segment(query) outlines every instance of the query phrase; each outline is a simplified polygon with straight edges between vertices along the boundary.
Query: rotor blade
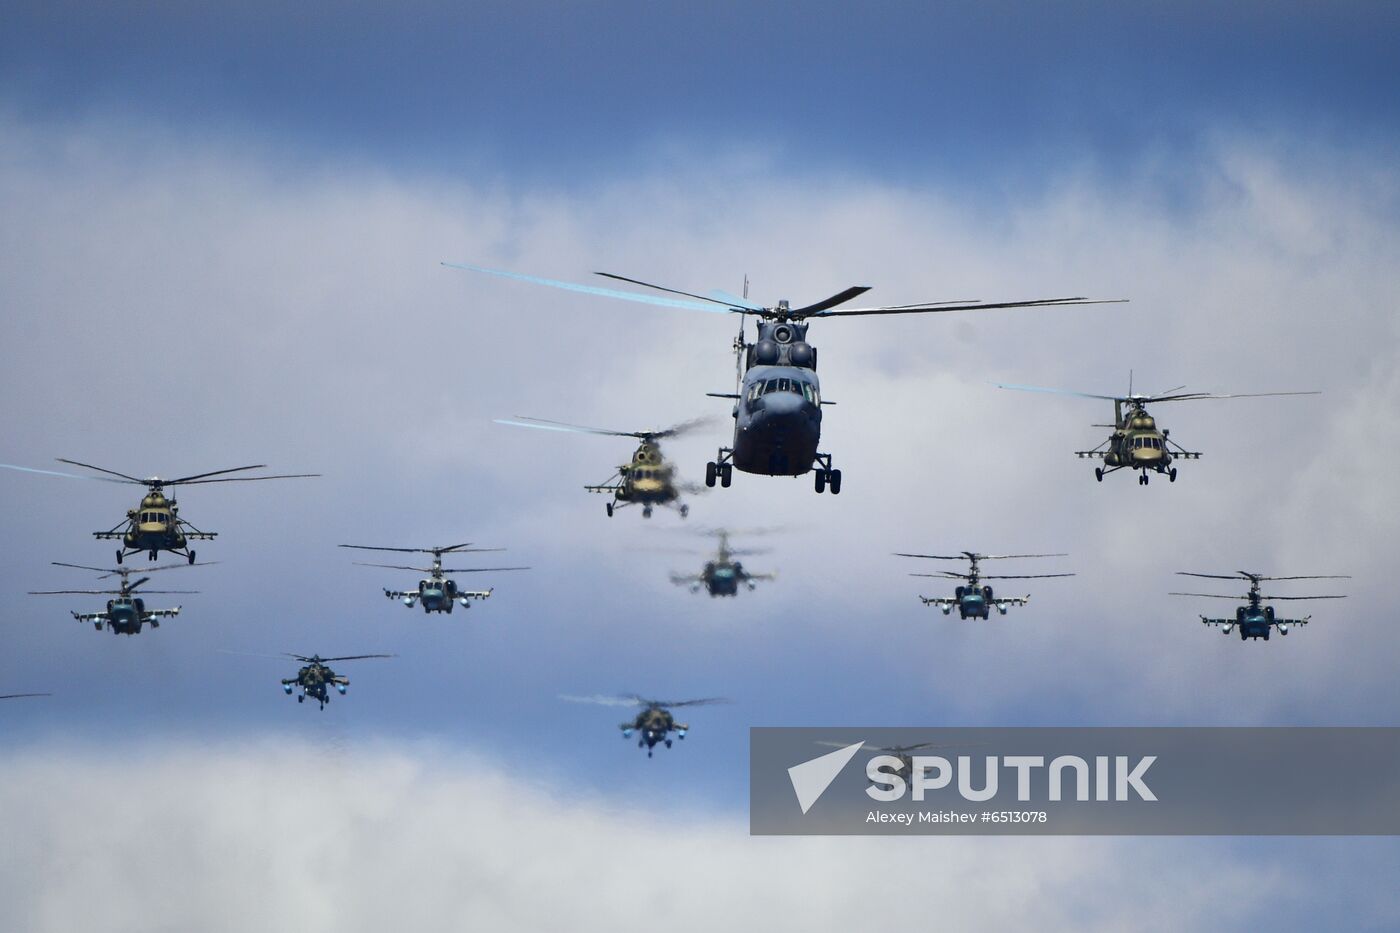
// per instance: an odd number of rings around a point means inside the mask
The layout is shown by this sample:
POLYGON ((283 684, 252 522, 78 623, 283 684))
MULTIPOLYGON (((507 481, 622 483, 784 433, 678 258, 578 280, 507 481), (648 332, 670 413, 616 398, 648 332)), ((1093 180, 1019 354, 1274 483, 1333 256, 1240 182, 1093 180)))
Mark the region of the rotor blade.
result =
POLYGON ((678 708, 682 707, 706 705, 725 704, 732 702, 729 699, 720 697, 714 697, 710 698, 704 698, 671 702, 663 701, 653 701, 656 705, 667 708, 678 708))
POLYGON ((396 547, 367 546, 347 544, 341 544, 337 547, 356 549, 410 553, 431 553, 431 549, 418 548, 396 547))
POLYGON ((1254 578, 1263 581, 1299 580, 1312 579, 1351 579, 1350 575, 1313 575, 1309 576, 1258 576, 1254 578))
POLYGON ((817 311, 809 315, 813 317, 945 312, 1032 307, 1052 307, 1125 302, 1129 299, 1103 299, 1097 300, 1078 297, 1032 300, 1009 302, 971 303, 956 305, 940 304, 934 302, 912 305, 817 311))
MULTIPOLYGON (((668 293, 675 294, 722 306, 727 310, 732 309, 728 302, 711 297, 699 295, 615 274, 603 272, 595 272, 596 275, 645 287, 668 293)), ((734 308, 731 310, 756 310, 742 305, 738 308, 734 308)), ((765 309, 759 308, 760 311, 765 309)))
POLYGON ((364 655, 331 657, 319 659, 323 662, 378 658, 393 658, 398 656, 395 654, 368 654, 364 655))
POLYGON ((322 474, 280 474, 276 475, 249 477, 233 477, 187 480, 183 481, 165 481, 167 485, 187 485, 226 482, 242 482, 272 480, 290 478, 313 478, 322 476, 322 474))
POLYGON ((232 468, 187 476, 180 479, 174 479, 163 481, 170 485, 183 484, 195 480, 229 473, 245 471, 255 469, 266 468, 266 464, 260 464, 236 468, 232 468))
POLYGON ((453 573, 486 572, 491 572, 521 570, 533 569, 525 565, 520 567, 500 567, 444 569, 439 572, 446 574, 453 573))
POLYGON ((1061 577, 1071 577, 1076 575, 1073 573, 1057 573, 1055 574, 1017 575, 990 575, 982 576, 981 579, 996 580, 1035 579, 1061 577))
POLYGON ((942 560, 965 560, 967 556, 963 555, 950 556, 921 554, 898 552, 894 552, 894 556, 900 556, 914 558, 942 560))
POLYGON ((1025 391, 1049 393, 1120 402, 1128 401, 1128 397, 1093 394, 1054 388, 1015 384, 996 384, 997 388, 1025 391))
POLYGON ((1270 601, 1287 600, 1292 601, 1301 600, 1332 599, 1349 598, 1344 595, 1318 595, 1314 596, 1261 596, 1260 599, 1270 601))
POLYGON ((1232 394, 1188 393, 1179 395, 1153 396, 1143 397, 1143 401, 1154 403, 1181 400, 1196 400, 1209 399, 1213 400, 1238 398, 1311 395, 1321 394, 1321 391, 1296 391, 1289 392, 1248 393, 1232 394))
POLYGON ((120 595, 121 590, 64 590, 62 591, 28 591, 26 595, 120 595))
POLYGON ((1172 592, 1167 595, 1194 597, 1210 598, 1227 599, 1237 601, 1246 601, 1250 598, 1247 596, 1234 596, 1219 594, 1186 593, 1182 592, 1172 592))
POLYGON ((1250 579, 1250 575, 1241 572, 1231 575, 1223 575, 1188 572, 1176 572, 1176 575, 1183 575, 1204 578, 1215 579, 1238 580, 1242 578, 1250 579))
POLYGON ((124 483, 128 481, 102 476, 90 476, 57 471, 38 469, 9 464, 0 464, 0 468, 4 468, 18 471, 69 478, 75 478, 88 480, 103 481, 114 483, 124 483))
POLYGON ((129 584, 127 587, 128 592, 133 592, 151 579, 147 576, 143 576, 134 582, 129 584))
POLYGON ((1052 554, 1019 554, 993 555, 977 554, 976 557, 979 561, 983 560, 1006 559, 1043 558, 1063 557, 1070 556, 1066 553, 1056 553, 1052 554))
POLYGON ((134 572, 148 574, 152 572, 196 566, 207 566, 220 563, 213 561, 198 562, 190 565, 186 560, 172 563, 138 569, 134 568, 107 568, 107 572, 100 579, 115 576, 124 576, 134 572))
POLYGON ((796 315, 807 315, 833 308, 850 300, 870 290, 870 286, 852 286, 819 302, 793 310, 789 313, 796 315))
POLYGON ((357 562, 352 562, 358 566, 366 566, 379 568, 400 570, 421 573, 431 573, 433 568, 422 568, 403 565, 389 565, 377 563, 357 562))
MULTIPOLYGON (((190 595, 199 593, 202 591, 172 590, 161 591, 143 590, 141 595, 190 595)), ((135 585, 131 589, 135 590, 135 585)))
POLYGON ((484 273, 581 293, 616 298, 660 306, 717 313, 727 313, 728 307, 709 299, 693 302, 635 293, 595 286, 576 284, 519 273, 493 269, 466 264, 442 262, 441 265, 451 268, 484 273))
POLYGON ((609 436, 643 437, 645 432, 636 432, 618 431, 563 423, 521 416, 516 416, 512 419, 493 419, 495 423, 507 425, 575 433, 584 433, 609 436))
POLYGON ((0 695, 0 699, 51 696, 51 693, 16 693, 18 694, 0 695))
POLYGON ((659 439, 679 436, 700 428, 714 424, 717 419, 712 416, 704 416, 677 423, 667 428, 652 432, 648 432, 647 436, 659 439))
POLYGON ((942 571, 934 573, 909 573, 910 576, 935 578, 942 579, 956 579, 965 580, 970 579, 971 575, 949 571, 942 571))
POLYGON ((430 553, 439 554, 497 551, 506 550, 503 548, 470 548, 471 542, 466 542, 445 547, 433 548, 427 549, 430 553))
POLYGON ((237 651, 226 649, 216 649, 218 653, 230 655, 282 661, 289 657, 300 658, 300 656, 283 653, 284 654, 268 654, 237 651))
POLYGON ((586 703, 606 706, 625 707, 645 706, 647 702, 636 696, 618 696, 596 695, 587 696, 565 695, 560 694, 559 698, 569 702, 586 703))
MULTIPOLYGON (((62 562, 50 561, 51 565, 59 566, 77 569, 82 569, 97 572, 109 576, 117 574, 117 568, 109 568, 93 567, 85 565, 79 565, 62 562)), ((130 572, 133 568, 121 568, 130 572)))
POLYGON ((708 295, 709 300, 725 303, 731 307, 757 312, 761 312, 765 310, 762 306, 751 302, 746 298, 742 298, 722 290, 711 290, 708 295))

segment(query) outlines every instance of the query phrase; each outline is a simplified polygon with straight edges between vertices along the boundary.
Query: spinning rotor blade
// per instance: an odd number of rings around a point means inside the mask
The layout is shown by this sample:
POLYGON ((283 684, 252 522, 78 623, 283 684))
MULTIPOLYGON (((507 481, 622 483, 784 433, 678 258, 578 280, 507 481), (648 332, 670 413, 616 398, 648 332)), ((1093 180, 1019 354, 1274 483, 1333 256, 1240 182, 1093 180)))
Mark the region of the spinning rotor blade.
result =
POLYGON ((65 590, 63 591, 28 591, 26 595, 121 595, 121 590, 65 590))
POLYGON ((970 580, 972 575, 948 571, 940 571, 933 573, 909 573, 910 576, 935 578, 942 579, 947 579, 970 580))
POLYGON ((377 563, 357 562, 352 562, 358 566, 366 566, 379 568, 401 570, 427 574, 432 572, 432 568, 423 568, 401 565, 389 565, 377 563))
POLYGON ((236 468, 232 468, 192 475, 177 479, 165 480, 164 482, 171 485, 182 484, 197 480, 229 473, 240 472, 255 469, 265 468, 267 464, 260 464, 236 468))
POLYGON ((755 310, 760 311, 767 310, 760 307, 756 309, 744 302, 740 307, 734 308, 726 301, 712 297, 699 295, 615 274, 603 272, 594 272, 599 276, 686 297, 692 298, 722 306, 727 310, 750 311, 755 310))
POLYGON ((805 316, 818 317, 891 314, 946 312, 1031 307, 1051 307, 1108 303, 1123 303, 1129 299, 1089 299, 1081 297, 1002 302, 953 304, 933 302, 911 305, 817 311, 805 316))
POLYGON ((647 704, 641 698, 634 696, 619 696, 597 695, 586 696, 568 695, 559 695, 561 699, 569 702, 594 704, 598 705, 620 707, 634 707, 647 704))
POLYGON ((1288 600, 1292 601, 1299 600, 1330 599, 1348 598, 1344 595, 1316 595, 1314 596, 1261 596, 1259 599, 1269 601, 1288 600))
MULTIPOLYGON (((141 595, 190 595, 199 593, 202 591, 169 590, 161 591, 143 590, 141 595)), ((130 589, 135 590, 134 586, 130 589)))
POLYGON ((1176 575, 1183 575, 1202 578, 1216 579, 1235 580, 1243 578, 1249 579, 1252 576, 1243 572, 1237 572, 1236 574, 1228 575, 1211 574, 1188 572, 1176 572, 1176 575))
POLYGON ((0 468, 12 469, 18 471, 69 478, 75 478, 89 480, 104 481, 114 483, 126 483, 127 479, 117 479, 101 476, 90 476, 57 471, 39 469, 7 464, 0 464, 0 468))
POLYGON ((1057 573, 1053 574, 1019 575, 984 575, 980 579, 989 580, 1038 579, 1044 578, 1067 577, 1075 576, 1075 573, 1057 573))
POLYGON ((705 705, 725 704, 733 702, 726 698, 716 697, 704 698, 671 702, 665 701, 648 701, 653 705, 665 708, 676 708, 705 705))
POLYGON ((506 550, 502 548, 470 548, 471 541, 447 547, 433 548, 414 548, 369 546, 342 544, 337 546, 344 548, 407 553, 430 553, 436 555, 451 553, 484 552, 493 552, 506 550))
POLYGON ((248 477, 229 477, 178 481, 180 480, 165 481, 165 485, 187 485, 226 482, 244 482, 293 478, 310 478, 319 477, 323 474, 281 474, 275 475, 248 477))
POLYGON ((1254 397, 1262 397, 1312 395, 1322 394, 1320 391, 1296 391, 1288 392, 1249 393, 1231 394, 1187 393, 1176 395, 1171 395, 1136 397, 1141 401, 1153 403, 1182 400, 1223 399, 1254 397))
POLYGON ((146 485, 146 480, 140 479, 115 471, 76 461, 69 460, 64 458, 54 458, 59 462, 66 463, 70 465, 78 466, 114 476, 130 482, 146 485))
MULTIPOLYGON (((566 282, 519 273, 476 266, 467 264, 443 262, 442 266, 488 274, 581 293, 621 299, 660 306, 717 313, 727 313, 730 309, 726 303, 692 295, 699 301, 689 301, 566 282)), ((618 276, 607 276, 625 281, 634 281, 618 276)), ((661 288, 637 282, 648 287, 661 288)))
POLYGON ((791 310, 789 314, 805 316, 810 315, 833 308, 850 300, 870 290, 870 286, 852 286, 817 303, 800 308, 791 310))
MULTIPOLYGON (((117 568, 103 568, 72 564, 63 562, 51 561, 51 565, 93 571, 109 576, 115 575, 119 572, 117 568)), ((121 568, 128 572, 132 572, 126 568, 121 568)), ((149 568, 153 570, 159 568, 149 568)))
POLYGON ((1321 575, 1299 576, 1266 576, 1258 575, 1251 578, 1263 581, 1304 580, 1309 579, 1351 579, 1350 575, 1321 575))
POLYGON ((1039 392, 1119 402, 1129 401, 1130 397, 1094 394, 1062 389, 1016 384, 999 384, 995 384, 999 388, 1022 391, 1039 392))
POLYGON ((1172 592, 1167 595, 1192 597, 1211 598, 1215 598, 1233 600, 1239 602, 1248 601, 1249 595, 1239 596, 1234 596, 1219 594, 1186 593, 1182 592, 1172 592))
POLYGON ((51 696, 51 693, 16 693, 18 694, 0 695, 0 699, 5 699, 31 697, 51 696))
POLYGON ((521 570, 533 569, 525 565, 520 567, 502 567, 468 568, 446 569, 439 571, 444 574, 459 573, 482 572, 491 572, 521 570))
POLYGON ((742 298, 722 290, 711 290, 708 295, 709 300, 721 302, 731 307, 760 313, 765 310, 762 306, 751 302, 746 298, 742 298))
POLYGON ((393 658, 398 656, 395 654, 367 654, 365 655, 332 657, 319 659, 324 662, 378 658, 393 658))

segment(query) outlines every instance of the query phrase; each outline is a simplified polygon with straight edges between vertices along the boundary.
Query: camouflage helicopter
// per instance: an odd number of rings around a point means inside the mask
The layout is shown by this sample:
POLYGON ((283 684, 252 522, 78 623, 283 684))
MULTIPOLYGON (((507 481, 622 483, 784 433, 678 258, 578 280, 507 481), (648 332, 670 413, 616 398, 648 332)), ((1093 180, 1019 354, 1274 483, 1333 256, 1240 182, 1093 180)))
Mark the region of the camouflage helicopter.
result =
MULTIPOLYGON (((697 593, 703 585, 711 597, 736 596, 741 584, 753 592, 758 581, 770 581, 776 579, 776 573, 752 574, 735 557, 766 553, 766 549, 730 549, 729 537, 733 532, 722 528, 699 532, 717 537, 719 542, 716 555, 706 562, 699 574, 687 575, 672 573, 671 580, 674 584, 688 586, 692 593, 697 593)), ((756 529, 745 533, 750 534, 764 533, 764 529, 756 529)))
POLYGON ((609 273, 597 275, 681 297, 667 297, 573 283, 464 264, 442 263, 448 267, 490 274, 572 291, 679 309, 757 317, 757 339, 753 344, 746 343, 743 318, 734 345, 739 383, 734 393, 707 393, 713 397, 733 399, 734 437, 732 447, 721 447, 716 459, 706 464, 706 486, 730 486, 734 468, 753 474, 794 477, 814 471, 816 492, 841 492, 842 472, 833 468, 831 455, 818 452, 823 406, 833 403, 820 397, 816 348, 807 342, 808 319, 821 317, 952 312, 1005 308, 1044 307, 1105 303, 1079 297, 1005 302, 925 302, 907 305, 854 308, 837 308, 869 290, 868 286, 854 286, 813 304, 794 308, 785 300, 770 308, 748 301, 746 284, 743 297, 720 291, 699 295, 609 273))
POLYGON ((985 560, 1063 557, 1067 554, 1034 554, 988 555, 965 551, 957 556, 896 553, 896 556, 938 560, 969 560, 971 569, 965 573, 942 571, 931 573, 912 573, 913 576, 963 580, 966 584, 957 586, 953 597, 920 597, 924 605, 936 605, 947 615, 956 607, 962 619, 975 618, 988 619, 991 608, 995 607, 1001 615, 1006 615, 1009 606, 1025 606, 1031 597, 996 597, 991 586, 979 585, 981 580, 1035 579, 1075 576, 1073 573, 986 576, 981 574, 978 563, 985 560))
POLYGON ((109 531, 92 533, 99 540, 120 540, 123 546, 115 552, 118 565, 127 553, 149 552, 149 559, 155 560, 160 550, 186 557, 191 565, 196 562, 196 552, 187 546, 191 540, 212 540, 218 533, 201 531, 179 517, 176 500, 165 496, 164 487, 222 482, 242 482, 289 478, 315 477, 320 474, 298 474, 246 477, 229 477, 224 474, 264 468, 266 465, 255 465, 197 474, 174 479, 155 477, 140 479, 93 465, 57 458, 59 462, 96 471, 107 476, 90 476, 0 464, 4 468, 57 476, 141 485, 148 488, 137 509, 129 510, 125 520, 109 531))
POLYGON ((328 666, 328 662, 333 662, 372 658, 390 658, 396 655, 378 654, 325 658, 315 655, 308 657, 292 654, 285 655, 304 663, 295 677, 281 681, 285 694, 291 695, 297 686, 301 691, 296 698, 302 704, 308 695, 317 700, 322 710, 330 700, 328 687, 333 686, 341 695, 345 695, 350 682, 348 678, 337 674, 328 666))
MULTIPOLYGON (((102 568, 58 562, 50 562, 57 566, 94 571, 103 575, 97 579, 120 576, 121 581, 119 590, 30 591, 29 595, 60 595, 71 594, 94 595, 111 595, 116 597, 108 600, 105 611, 89 613, 70 612, 78 622, 92 622, 99 632, 105 627, 115 634, 135 635, 141 633, 144 624, 158 629, 160 619, 178 616, 181 610, 179 606, 169 609, 147 609, 143 597, 149 595, 195 594, 199 591, 145 591, 141 596, 135 593, 150 578, 146 575, 133 582, 128 581, 133 569, 128 567, 102 568)), ((139 572, 143 574, 188 566, 182 562, 147 568, 139 572)), ((203 562, 198 566, 205 566, 213 562, 203 562)))
POLYGON ((1178 470, 1170 464, 1176 459, 1199 459, 1202 453, 1189 451, 1169 438, 1169 429, 1158 429, 1155 419, 1146 410, 1146 405, 1185 400, 1208 400, 1321 394, 1315 391, 1232 394, 1215 394, 1180 391, 1184 386, 1153 395, 1133 394, 1131 374, 1128 396, 1110 396, 1023 385, 999 384, 998 388, 1061 394, 1112 401, 1114 405, 1114 425, 1094 425, 1113 428, 1113 432, 1107 440, 1090 450, 1075 452, 1080 459, 1101 459, 1105 467, 1095 467, 1096 480, 1101 482, 1104 476, 1122 469, 1139 470, 1139 485, 1148 485, 1151 471, 1165 476, 1174 483, 1178 470))
POLYGON ((674 506, 682 518, 688 516, 689 506, 679 501, 681 492, 699 492, 697 488, 678 483, 674 466, 664 457, 659 444, 660 440, 679 436, 711 422, 708 418, 696 419, 658 430, 629 432, 589 427, 519 416, 513 419, 495 419, 498 424, 566 432, 637 438, 640 442, 629 463, 619 466, 616 473, 603 483, 583 487, 590 492, 611 494, 613 498, 606 505, 607 516, 612 517, 616 508, 640 503, 644 519, 651 517, 654 506, 674 506))
POLYGON ((636 695, 582 697, 565 695, 560 698, 572 702, 592 703, 607 706, 642 707, 633 719, 619 725, 623 739, 630 739, 635 733, 639 736, 637 746, 646 748, 648 758, 652 758, 654 745, 663 744, 669 749, 672 745, 671 733, 675 733, 677 739, 683 740, 689 729, 689 724, 676 722, 670 709, 691 706, 709 705, 730 702, 723 698, 707 698, 678 701, 650 700, 636 695))
POLYGON ((1287 635, 1290 626, 1307 625, 1312 616, 1295 619, 1276 618, 1274 607, 1262 605, 1264 601, 1285 600, 1337 599, 1347 597, 1339 595, 1301 596, 1267 596, 1260 593, 1261 581, 1280 581, 1330 579, 1351 579, 1347 575, 1299 576, 1273 577, 1242 571, 1225 575, 1178 572, 1178 575, 1224 580, 1248 580, 1250 584, 1249 593, 1239 597, 1219 594, 1173 593, 1168 595, 1247 600, 1247 605, 1237 607, 1234 618, 1218 619, 1201 616, 1202 624, 1218 626, 1227 637, 1237 626, 1241 640, 1258 639, 1269 640, 1271 629, 1276 627, 1280 635, 1287 635))
POLYGON ((443 568, 441 559, 444 554, 503 551, 503 548, 471 548, 470 542, 446 547, 428 548, 406 548, 367 546, 343 544, 338 546, 345 548, 410 553, 428 553, 433 555, 432 567, 427 568, 399 565, 356 562, 357 565, 409 571, 428 574, 427 578, 421 580, 414 591, 383 590, 387 598, 400 600, 410 608, 421 601, 424 612, 453 612, 454 604, 459 604, 465 609, 470 607, 470 600, 483 600, 490 597, 493 589, 475 590, 460 589, 456 581, 446 575, 458 573, 512 571, 530 569, 529 567, 443 568))
MULTIPOLYGON (((865 742, 860 750, 893 756, 900 761, 896 768, 881 768, 882 773, 895 775, 908 780, 913 771, 913 753, 917 752, 966 746, 946 744, 922 743, 910 745, 880 746, 865 742)), ((826 747, 848 748, 851 743, 822 740, 815 743, 826 747)), ((876 782, 872 778, 871 785, 876 782)))

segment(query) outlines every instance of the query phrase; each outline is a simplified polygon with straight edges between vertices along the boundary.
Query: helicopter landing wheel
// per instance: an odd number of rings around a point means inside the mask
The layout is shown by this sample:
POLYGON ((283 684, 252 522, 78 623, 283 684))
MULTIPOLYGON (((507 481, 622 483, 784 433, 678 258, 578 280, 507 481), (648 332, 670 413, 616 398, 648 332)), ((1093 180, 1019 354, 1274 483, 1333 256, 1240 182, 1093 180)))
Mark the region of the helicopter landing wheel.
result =
POLYGON ((715 486, 717 473, 716 463, 711 461, 706 464, 705 485, 712 488, 715 486))
POLYGON ((650 518, 652 515, 652 507, 649 505, 645 506, 642 513, 643 518, 650 518))
POLYGON ((1177 477, 1177 468, 1171 468, 1167 474, 1170 482, 1174 483, 1177 477))
POLYGON ((614 511, 614 505, 611 501, 606 504, 606 512, 609 518, 613 517, 614 511))
POLYGON ((299 695, 297 698, 298 703, 303 703, 305 698, 304 695, 299 695))
POLYGON ((665 741, 665 745, 668 749, 672 747, 672 740, 668 739, 666 740, 665 741))
POLYGON ((120 548, 116 552, 116 560, 118 564, 121 564, 123 560, 123 552, 120 548))
POLYGON ((191 566, 195 563, 196 559, 196 553, 194 550, 190 550, 188 557, 188 562, 191 566))
POLYGON ((689 506, 684 504, 679 507, 679 513, 682 518, 687 518, 689 511, 689 506))
POLYGON ((1103 479, 1104 473, 1103 468, 1096 467, 1094 472, 1097 481, 1101 483, 1103 479))
POLYGON ((816 493, 820 494, 826 491, 827 479, 827 473, 824 469, 818 468, 814 473, 814 486, 816 493))
POLYGON ((1149 482, 1149 478, 1147 474, 1143 472, 1140 476, 1139 481, 1140 485, 1147 485, 1149 482))
POLYGON ((840 469, 829 471, 828 480, 831 494, 836 495, 840 493, 841 489, 841 483, 842 475, 840 469))
POLYGON ((732 474, 733 468, 731 463, 725 463, 720 465, 718 469, 720 482, 721 486, 725 488, 731 487, 732 479, 732 474))

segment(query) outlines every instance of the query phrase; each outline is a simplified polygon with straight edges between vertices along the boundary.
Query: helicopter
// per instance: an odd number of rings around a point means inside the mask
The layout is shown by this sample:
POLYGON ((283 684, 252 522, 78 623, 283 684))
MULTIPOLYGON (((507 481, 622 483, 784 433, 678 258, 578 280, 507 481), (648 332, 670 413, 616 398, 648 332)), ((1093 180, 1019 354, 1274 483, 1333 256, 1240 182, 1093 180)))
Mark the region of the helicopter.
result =
POLYGON ((635 733, 639 736, 637 746, 646 748, 648 758, 653 757, 653 747, 663 743, 667 749, 672 746, 671 733, 675 733, 677 739, 684 739, 689 729, 689 724, 676 722, 670 709, 691 706, 709 705, 730 702, 723 698, 707 698, 677 701, 652 700, 634 694, 618 696, 561 696, 567 701, 599 704, 608 706, 641 707, 635 718, 619 725, 623 739, 630 739, 635 733))
MULTIPOLYGON (((146 575, 133 582, 128 581, 133 569, 128 567, 102 568, 58 562, 50 562, 55 566, 93 571, 102 574, 98 580, 120 575, 121 581, 119 590, 30 591, 28 595, 59 595, 72 594, 95 595, 112 595, 104 611, 89 613, 70 612, 78 622, 92 622, 97 631, 107 628, 114 634, 134 635, 141 633, 144 624, 158 629, 161 618, 173 618, 182 611, 179 606, 169 609, 147 609, 142 595, 156 595, 193 594, 199 591, 145 591, 141 596, 135 593, 150 578, 146 575)), ((188 566, 182 562, 147 568, 139 572, 143 574, 188 566)), ((203 562, 198 566, 206 566, 214 562, 203 562)))
POLYGON ((1101 459, 1105 466, 1095 468, 1096 481, 1102 482, 1104 476, 1122 469, 1139 470, 1139 485, 1148 485, 1151 472, 1167 476, 1169 482, 1176 482, 1177 470, 1172 464, 1175 459, 1189 460, 1201 458, 1201 453, 1189 451, 1171 439, 1168 429, 1158 429, 1155 419, 1146 410, 1146 405, 1189 400, 1208 400, 1321 394, 1315 391, 1230 394, 1214 394, 1198 392, 1181 392, 1184 386, 1152 395, 1135 394, 1132 389, 1132 378, 1130 373, 1128 396, 1098 395, 1057 389, 1011 384, 998 384, 998 388, 1061 394, 1112 401, 1114 405, 1114 425, 1093 425, 1112 428, 1113 432, 1107 440, 1090 450, 1075 452, 1080 459, 1101 459))
MULTIPOLYGON (((900 760, 897 768, 882 768, 880 772, 907 778, 913 773, 913 752, 958 747, 962 746, 947 744, 921 743, 910 745, 880 746, 865 742, 860 750, 893 756, 900 760)), ((850 743, 823 740, 816 743, 827 747, 848 748, 850 743)), ((875 780, 871 778, 869 784, 876 784, 875 780)))
POLYGON ((792 308, 786 299, 771 308, 748 301, 746 283, 742 297, 719 291, 699 295, 609 273, 596 273, 603 277, 682 297, 668 297, 572 283, 472 265, 446 262, 442 265, 584 293, 680 309, 741 315, 739 333, 733 344, 737 370, 735 393, 706 393, 713 397, 733 400, 734 436, 732 447, 721 447, 715 460, 706 463, 705 486, 731 486, 733 469, 753 474, 796 477, 813 470, 816 493, 840 494, 842 471, 833 468, 831 455, 818 451, 823 407, 835 403, 821 398, 817 374, 817 349, 806 340, 810 318, 841 316, 947 312, 1107 303, 1080 297, 1006 302, 928 302, 896 306, 837 308, 869 290, 869 286, 853 286, 813 304, 792 308), (757 339, 751 344, 746 341, 743 317, 756 317, 757 339))
POLYGON ((612 517, 616 508, 640 503, 644 519, 652 516, 654 506, 674 506, 683 519, 688 515, 689 506, 680 502, 680 492, 698 492, 695 488, 676 483, 676 468, 662 455, 659 440, 679 436, 711 422, 709 418, 695 419, 658 430, 629 432, 588 427, 528 417, 517 416, 513 419, 494 419, 500 424, 557 431, 637 438, 640 442, 629 463, 619 466, 615 474, 603 483, 583 487, 590 492, 612 494, 612 501, 606 502, 606 514, 612 517))
POLYGON ((1262 605, 1263 601, 1284 600, 1336 599, 1347 597, 1339 595, 1301 596, 1269 596, 1260 594, 1260 584, 1264 581, 1282 581, 1328 579, 1351 579, 1347 575, 1299 576, 1272 577, 1243 571, 1225 575, 1181 572, 1177 575, 1223 580, 1249 580, 1250 588, 1247 594, 1239 597, 1219 594, 1173 593, 1168 595, 1210 598, 1247 600, 1247 605, 1237 607, 1234 618, 1217 619, 1201 616, 1202 624, 1219 626, 1223 634, 1228 636, 1237 626, 1241 640, 1258 639, 1269 640, 1271 629, 1276 628, 1280 635, 1286 635, 1291 627, 1307 625, 1312 616, 1295 619, 1276 618, 1274 607, 1262 605))
POLYGON ((378 654, 325 658, 315 655, 308 657, 292 654, 285 655, 304 663, 295 678, 281 680, 285 694, 291 695, 295 687, 302 688, 296 699, 301 704, 308 695, 318 701, 321 709, 330 701, 328 686, 333 686, 341 695, 345 695, 350 682, 348 678, 337 674, 328 666, 328 662, 333 662, 372 658, 390 658, 396 655, 378 654))
POLYGON ((459 604, 465 609, 470 608, 470 600, 483 600, 490 597, 493 589, 475 590, 462 589, 447 574, 523 570, 530 567, 442 568, 442 555, 451 553, 490 552, 505 550, 501 548, 471 548, 469 542, 445 547, 429 548, 405 548, 368 546, 344 544, 338 546, 344 548, 411 553, 428 553, 434 555, 430 568, 357 562, 357 565, 418 572, 429 574, 427 578, 421 580, 414 591, 383 590, 387 598, 400 600, 410 609, 420 601, 425 612, 453 612, 454 604, 459 604))
POLYGON ((56 476, 142 485, 148 488, 137 509, 128 510, 126 519, 109 531, 92 533, 98 540, 120 540, 123 546, 116 551, 116 560, 119 565, 126 554, 148 552, 150 560, 155 560, 160 550, 186 557, 189 564, 196 562, 196 552, 187 546, 191 540, 212 540, 218 533, 201 531, 179 517, 176 500, 164 494, 164 487, 221 482, 242 482, 289 478, 315 477, 321 474, 297 474, 245 477, 229 477, 224 474, 263 468, 267 465, 254 465, 196 474, 175 479, 155 477, 140 479, 100 467, 57 457, 59 462, 109 475, 91 476, 1 464, 4 468, 56 476))
POLYGON ((984 560, 1063 557, 1067 554, 1031 554, 989 555, 966 551, 957 556, 898 553, 894 556, 939 560, 968 560, 971 568, 965 573, 942 571, 927 574, 915 573, 909 575, 962 580, 966 584, 957 586, 953 597, 920 597, 924 605, 936 605, 947 615, 956 607, 962 619, 975 618, 988 619, 992 606, 1004 616, 1010 606, 1025 606, 1029 600, 1029 594, 1023 597, 996 597, 991 586, 978 586, 981 580, 1035 579, 1074 576, 1073 573, 985 576, 979 571, 979 563, 984 560))
MULTIPOLYGON (((711 597, 736 596, 741 584, 753 592, 758 581, 770 581, 776 579, 776 573, 755 574, 748 572, 740 561, 733 557, 766 553, 762 550, 730 549, 729 544, 730 531, 721 528, 700 532, 717 537, 719 541, 717 553, 713 558, 707 561, 699 574, 687 575, 672 573, 671 580, 674 584, 689 586, 691 593, 697 593, 703 585, 711 597)), ((753 534, 762 533, 762 528, 747 533, 753 534)))

